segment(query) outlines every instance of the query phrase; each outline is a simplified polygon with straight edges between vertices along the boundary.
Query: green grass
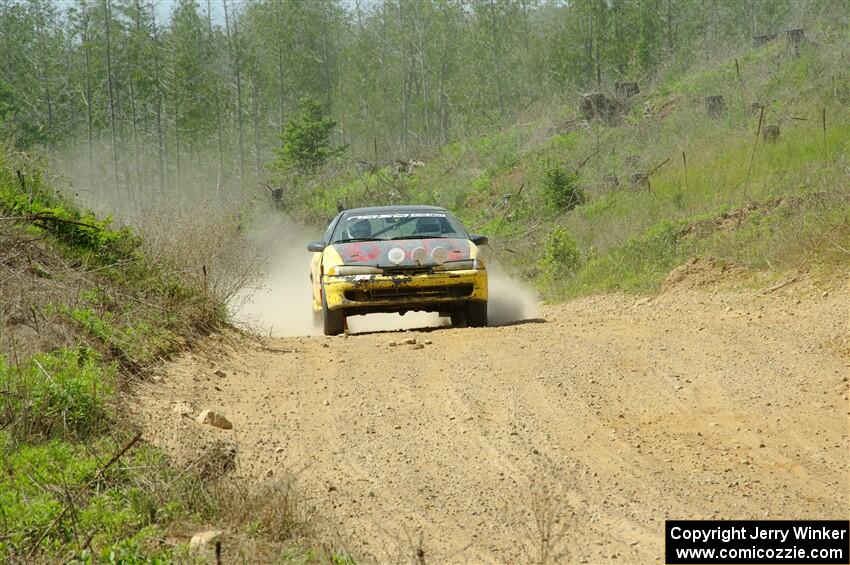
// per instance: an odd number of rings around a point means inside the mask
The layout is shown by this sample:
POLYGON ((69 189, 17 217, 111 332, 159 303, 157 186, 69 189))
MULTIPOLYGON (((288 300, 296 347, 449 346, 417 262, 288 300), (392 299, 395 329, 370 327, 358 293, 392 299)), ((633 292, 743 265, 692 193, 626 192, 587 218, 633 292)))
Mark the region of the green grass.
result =
POLYGON ((75 351, 65 350, 33 356, 26 366, 11 366, 0 356, 0 390, 4 391, 0 402, 0 419, 11 438, 18 442, 23 442, 60 436, 67 438, 83 440, 105 429, 107 422, 107 403, 111 398, 114 390, 115 374, 114 366, 101 363, 96 353, 85 347, 75 351))
MULTIPOLYGON (((94 547, 99 560, 108 560, 108 555, 120 545, 127 554, 127 545, 149 538, 156 532, 156 527, 151 527, 148 509, 154 507, 150 495, 134 487, 125 466, 115 469, 108 476, 98 479, 102 486, 96 491, 87 485, 96 477, 104 458, 108 457, 107 445, 98 443, 85 450, 81 445, 56 439, 37 445, 23 445, 5 454, 0 481, 0 523, 3 527, 4 538, 0 543, 0 557, 8 558, 47 555, 66 555, 80 548, 91 537, 88 547, 94 547), (72 512, 65 509, 72 499, 75 507, 72 512), (61 518, 64 509, 66 516, 61 518)), ((79 550, 79 557, 84 558, 84 553, 79 550)))
POLYGON ((120 447, 107 432, 114 427, 110 407, 114 397, 115 367, 101 362, 91 350, 82 349, 43 353, 32 358, 26 366, 11 366, 0 358, 0 454, 0 560, 28 559, 77 555, 84 561, 87 556, 107 562, 111 553, 140 555, 137 543, 159 533, 155 511, 162 507, 155 490, 139 486, 148 484, 136 470, 156 456, 141 447, 107 468, 105 464, 120 447))
POLYGON ((656 289, 664 279, 670 270, 681 263, 696 251, 695 244, 681 237, 684 222, 663 221, 644 232, 632 237, 624 244, 601 256, 591 258, 576 273, 573 277, 566 279, 556 290, 556 295, 569 297, 601 291, 610 292, 642 293, 656 289))

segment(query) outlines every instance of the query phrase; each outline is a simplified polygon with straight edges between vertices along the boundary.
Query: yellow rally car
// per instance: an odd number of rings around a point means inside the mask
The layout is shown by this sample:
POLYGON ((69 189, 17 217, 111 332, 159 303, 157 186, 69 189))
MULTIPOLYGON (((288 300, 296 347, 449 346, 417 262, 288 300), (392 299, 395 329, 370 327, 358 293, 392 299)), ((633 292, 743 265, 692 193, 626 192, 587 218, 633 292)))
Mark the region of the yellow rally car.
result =
POLYGON ((310 243, 307 249, 313 253, 311 271, 313 310, 317 317, 321 316, 325 335, 338 335, 345 330, 347 316, 381 312, 431 311, 450 317, 454 326, 485 326, 487 322, 487 273, 479 254, 479 246, 487 243, 487 237, 468 234, 463 225, 446 209, 429 206, 394 206, 344 210, 331 221, 321 241, 310 243))

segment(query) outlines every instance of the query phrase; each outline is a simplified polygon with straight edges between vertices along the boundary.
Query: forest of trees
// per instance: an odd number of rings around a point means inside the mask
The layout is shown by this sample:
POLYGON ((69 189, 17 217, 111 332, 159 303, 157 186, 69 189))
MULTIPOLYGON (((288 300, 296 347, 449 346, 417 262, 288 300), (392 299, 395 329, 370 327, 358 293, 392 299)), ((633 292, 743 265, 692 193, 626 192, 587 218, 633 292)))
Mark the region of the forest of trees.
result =
POLYGON ((164 3, 151 0, 81 0, 59 3, 44 0, 0 0, 0 132, 23 147, 37 146, 72 155, 80 179, 122 187, 132 199, 164 191, 178 192, 191 174, 219 193, 261 176, 280 148, 282 131, 309 96, 336 125, 331 142, 355 158, 380 162, 420 154, 486 127, 507 123, 528 107, 588 89, 609 88, 618 80, 650 81, 663 66, 710 56, 726 45, 808 24, 806 20, 830 21, 847 26, 847 0, 176 0, 164 3))

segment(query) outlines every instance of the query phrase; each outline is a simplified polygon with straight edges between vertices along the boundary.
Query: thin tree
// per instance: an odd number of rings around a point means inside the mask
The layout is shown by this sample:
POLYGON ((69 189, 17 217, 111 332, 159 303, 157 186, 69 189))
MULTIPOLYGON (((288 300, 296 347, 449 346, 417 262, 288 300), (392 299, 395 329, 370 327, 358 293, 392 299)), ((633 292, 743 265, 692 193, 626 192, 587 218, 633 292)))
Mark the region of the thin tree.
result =
POLYGON ((231 57, 233 62, 236 92, 236 113, 238 133, 239 159, 240 184, 245 175, 244 129, 243 119, 242 100, 241 67, 241 51, 238 34, 238 22, 235 9, 231 15, 228 10, 227 0, 222 0, 225 14, 225 20, 226 32, 231 48, 231 57))
POLYGON ((163 71, 161 65, 159 35, 158 28, 155 17, 155 8, 151 4, 151 12, 153 47, 154 71, 155 111, 155 122, 157 141, 157 161, 159 188, 160 192, 164 194, 166 189, 167 180, 166 161, 166 142, 163 124, 164 101, 163 88, 163 71))
POLYGON ((117 130, 116 107, 113 80, 111 35, 111 29, 112 11, 111 0, 105 0, 104 6, 105 28, 106 53, 107 73, 107 84, 109 107, 111 138, 114 183, 116 190, 119 185, 119 166, 117 140, 117 130))
MULTIPOLYGON (((224 162, 223 131, 221 115, 221 103, 219 89, 215 85, 213 89, 214 97, 214 107, 217 137, 218 158, 217 163, 216 192, 216 201, 219 202, 221 197, 221 187, 224 162)), ((211 0, 207 0, 207 10, 208 38, 209 48, 212 53, 215 49, 212 21, 211 4, 211 0)))
POLYGON ((93 167, 94 139, 93 96, 91 80, 91 57, 90 52, 91 44, 89 34, 89 7, 87 1, 83 0, 81 3, 81 31, 82 35, 81 39, 84 58, 85 92, 86 121, 87 125, 88 167, 89 187, 93 186, 94 178, 93 167))
POLYGON ((491 48, 491 52, 493 60, 493 68, 495 76, 495 82, 499 113, 500 117, 504 114, 505 108, 505 103, 503 95, 503 79, 500 64, 502 58, 500 46, 497 20, 495 3, 494 0, 490 0, 490 14, 491 48))
POLYGON ((401 83, 402 105, 402 153, 405 158, 408 153, 408 137, 409 125, 408 102, 408 85, 407 62, 407 47, 405 28, 404 2, 399 2, 398 6, 401 48, 401 83))

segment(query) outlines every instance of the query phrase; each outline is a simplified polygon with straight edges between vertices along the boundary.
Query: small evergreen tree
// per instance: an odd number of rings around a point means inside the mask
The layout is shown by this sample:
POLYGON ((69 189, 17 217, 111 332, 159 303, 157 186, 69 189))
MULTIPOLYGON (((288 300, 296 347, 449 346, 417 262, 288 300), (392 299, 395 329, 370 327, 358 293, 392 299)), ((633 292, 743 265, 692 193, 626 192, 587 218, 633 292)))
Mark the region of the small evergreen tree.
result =
POLYGON ((330 144, 330 135, 337 122, 325 115, 320 105, 311 96, 303 99, 299 113, 288 121, 281 136, 282 146, 276 150, 278 157, 275 167, 282 170, 297 169, 304 172, 314 171, 332 157, 341 153, 345 148, 333 148, 330 144))
POLYGON ((571 210, 577 206, 583 204, 585 200, 585 196, 584 192, 578 184, 578 174, 566 171, 563 167, 557 165, 546 170, 544 174, 543 190, 545 198, 550 205, 559 210, 571 210))

